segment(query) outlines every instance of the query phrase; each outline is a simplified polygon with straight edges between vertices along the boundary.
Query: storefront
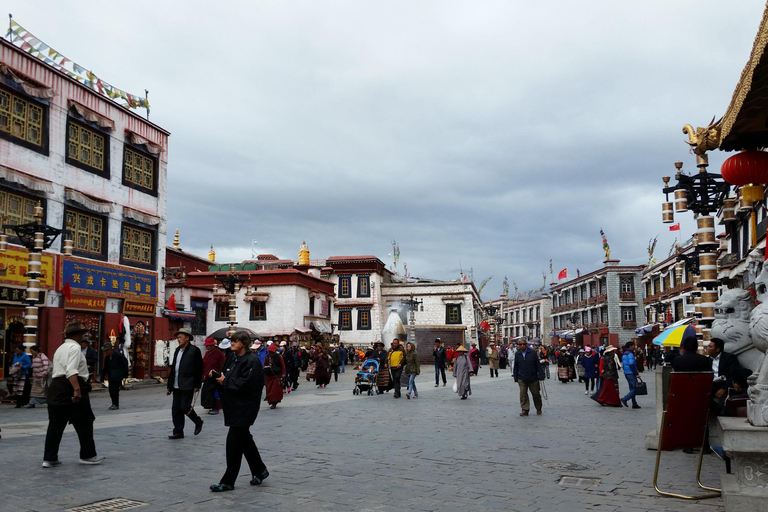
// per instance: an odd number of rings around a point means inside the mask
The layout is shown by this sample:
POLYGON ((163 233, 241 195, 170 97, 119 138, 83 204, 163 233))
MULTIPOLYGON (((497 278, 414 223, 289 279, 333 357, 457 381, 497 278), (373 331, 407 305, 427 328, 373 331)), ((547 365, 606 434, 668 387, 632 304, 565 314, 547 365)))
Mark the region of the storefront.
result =
MULTIPOLYGON (((69 298, 64 298, 65 315, 64 317, 65 325, 73 322, 82 322, 88 330, 93 349, 99 354, 101 346, 106 339, 104 331, 104 315, 106 310, 107 298, 103 296, 96 296, 76 294, 71 294, 69 298)), ((101 366, 101 356, 97 365, 95 374, 100 376, 101 366)))

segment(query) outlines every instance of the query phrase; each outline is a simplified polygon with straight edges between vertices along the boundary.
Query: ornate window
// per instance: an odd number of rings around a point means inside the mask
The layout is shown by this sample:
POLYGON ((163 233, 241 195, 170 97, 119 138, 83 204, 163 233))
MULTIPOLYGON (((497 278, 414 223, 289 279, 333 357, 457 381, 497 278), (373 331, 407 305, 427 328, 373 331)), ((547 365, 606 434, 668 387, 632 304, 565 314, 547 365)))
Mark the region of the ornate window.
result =
POLYGON ((229 306, 228 302, 217 302, 215 312, 215 321, 229 321, 229 306))
POLYGON ((104 228, 104 222, 102 218, 71 210, 67 210, 66 215, 67 226, 71 230, 74 248, 77 251, 101 255, 103 252, 104 228))
MULTIPOLYGON (((26 197, 3 190, 0 190, 0 215, 6 215, 6 224, 16 225, 25 223, 34 222, 34 210, 37 200, 26 197)), ((5 234, 16 235, 11 229, 7 229, 5 234)))
POLYGON ((143 154, 136 150, 126 146, 124 150, 124 154, 123 177, 126 184, 133 185, 141 189, 145 189, 151 191, 155 191, 155 159, 143 154))
POLYGON ((153 232, 137 227, 124 224, 122 234, 122 245, 121 256, 124 261, 147 265, 152 265, 153 261, 153 232))
POLYGON ((359 309, 358 312, 358 327, 357 325, 358 330, 371 330, 371 322, 370 309, 359 309))
POLYGON ((106 168, 106 137, 96 131, 70 121, 68 124, 68 129, 67 162, 92 171, 104 172, 106 168))
POLYGON ((351 276, 347 275, 348 276, 339 276, 339 298, 351 298, 351 276))
POLYGON ((352 330, 351 311, 349 310, 339 310, 339 330, 352 330))
POLYGON ((42 148, 43 144, 44 111, 43 107, 0 89, 0 131, 4 132, 13 137, 42 148))
POLYGON ((357 297, 370 297, 370 276, 366 275, 359 275, 358 278, 358 284, 357 297))

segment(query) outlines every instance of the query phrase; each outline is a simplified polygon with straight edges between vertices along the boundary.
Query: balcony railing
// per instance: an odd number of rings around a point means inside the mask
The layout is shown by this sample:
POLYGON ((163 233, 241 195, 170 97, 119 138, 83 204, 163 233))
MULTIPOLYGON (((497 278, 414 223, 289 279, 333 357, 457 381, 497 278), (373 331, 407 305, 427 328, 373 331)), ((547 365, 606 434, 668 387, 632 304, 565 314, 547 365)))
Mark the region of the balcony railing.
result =
POLYGON ((634 329, 638 326, 636 320, 622 320, 622 328, 627 329, 634 329))
POLYGON ((623 301, 633 302, 637 299, 636 298, 634 290, 629 292, 621 292, 620 295, 620 300, 623 301))

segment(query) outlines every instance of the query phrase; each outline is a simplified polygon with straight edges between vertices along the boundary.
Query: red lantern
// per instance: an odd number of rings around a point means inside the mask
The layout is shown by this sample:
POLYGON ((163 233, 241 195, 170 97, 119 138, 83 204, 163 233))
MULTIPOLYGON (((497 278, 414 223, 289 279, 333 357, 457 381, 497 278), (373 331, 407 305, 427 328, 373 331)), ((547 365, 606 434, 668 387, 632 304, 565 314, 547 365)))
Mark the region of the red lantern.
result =
POLYGON ((744 151, 729 158, 722 164, 721 173, 725 181, 731 184, 744 187, 742 193, 745 200, 750 201, 758 201, 764 199, 763 187, 756 184, 764 184, 768 183, 768 152, 758 151, 744 151))

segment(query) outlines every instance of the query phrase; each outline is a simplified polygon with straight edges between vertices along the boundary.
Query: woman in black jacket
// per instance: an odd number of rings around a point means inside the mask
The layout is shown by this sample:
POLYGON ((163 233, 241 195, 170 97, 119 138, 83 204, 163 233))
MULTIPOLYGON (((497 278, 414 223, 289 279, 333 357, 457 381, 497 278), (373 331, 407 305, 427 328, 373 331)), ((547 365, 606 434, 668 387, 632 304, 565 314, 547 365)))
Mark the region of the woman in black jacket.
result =
POLYGON ((210 486, 211 491, 218 492, 234 490, 234 484, 241 467, 242 458, 244 455, 252 473, 251 485, 258 485, 270 475, 261 457, 249 429, 258 415, 264 383, 264 375, 263 368, 257 356, 250 351, 251 337, 244 331, 237 331, 230 337, 232 352, 227 359, 221 375, 216 379, 223 389, 222 397, 225 426, 230 427, 226 442, 226 453, 227 469, 219 483, 210 486))

